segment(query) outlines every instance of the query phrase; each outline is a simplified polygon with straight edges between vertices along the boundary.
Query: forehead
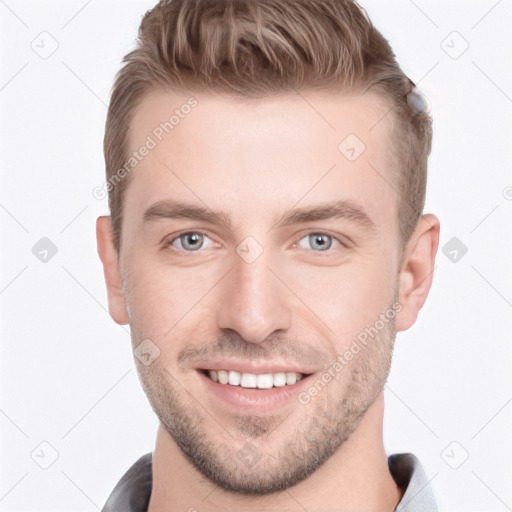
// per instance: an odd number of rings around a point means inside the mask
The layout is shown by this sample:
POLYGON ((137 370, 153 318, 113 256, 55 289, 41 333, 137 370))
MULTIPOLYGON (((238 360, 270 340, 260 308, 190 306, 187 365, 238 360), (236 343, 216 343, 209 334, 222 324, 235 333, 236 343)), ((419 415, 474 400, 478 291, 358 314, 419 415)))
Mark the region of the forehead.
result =
POLYGON ((138 223, 143 210, 153 203, 170 198, 205 204, 215 210, 229 209, 239 212, 241 218, 247 218, 268 210, 271 218, 280 210, 298 203, 329 201, 337 199, 357 200, 378 215, 378 208, 396 214, 396 193, 390 183, 396 180, 391 155, 392 140, 387 112, 389 108, 380 97, 372 94, 350 95, 314 92, 259 99, 244 99, 211 94, 173 94, 158 90, 147 95, 135 111, 129 133, 130 154, 138 153, 125 199, 126 214, 138 223))

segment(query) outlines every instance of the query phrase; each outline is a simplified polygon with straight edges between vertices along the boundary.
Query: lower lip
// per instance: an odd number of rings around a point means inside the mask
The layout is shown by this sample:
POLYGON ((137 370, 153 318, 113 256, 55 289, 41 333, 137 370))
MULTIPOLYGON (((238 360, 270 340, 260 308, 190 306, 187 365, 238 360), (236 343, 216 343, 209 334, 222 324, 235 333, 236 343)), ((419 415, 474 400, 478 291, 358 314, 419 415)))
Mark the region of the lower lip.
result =
POLYGON ((240 386, 234 386, 213 381, 201 371, 197 371, 200 380, 205 387, 210 396, 224 404, 231 409, 235 409, 239 412, 262 412, 273 411, 277 409, 300 403, 298 400, 298 395, 303 389, 309 385, 309 381, 312 375, 305 376, 295 384, 278 387, 273 387, 269 389, 262 389, 244 388, 240 386))

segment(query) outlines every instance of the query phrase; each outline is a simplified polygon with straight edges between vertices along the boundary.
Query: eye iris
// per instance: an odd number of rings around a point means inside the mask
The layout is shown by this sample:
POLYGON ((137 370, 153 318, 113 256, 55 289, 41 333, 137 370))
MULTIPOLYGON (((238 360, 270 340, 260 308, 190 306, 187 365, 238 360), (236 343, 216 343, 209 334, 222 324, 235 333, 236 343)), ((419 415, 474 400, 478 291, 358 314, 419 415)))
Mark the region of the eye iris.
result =
POLYGON ((188 233, 181 236, 181 242, 184 249, 191 250, 197 250, 201 248, 203 244, 204 240, 203 235, 196 233, 188 233))
POLYGON ((313 234, 309 235, 309 239, 311 246, 316 249, 322 250, 326 250, 330 248, 332 244, 332 240, 330 236, 319 234, 313 234))

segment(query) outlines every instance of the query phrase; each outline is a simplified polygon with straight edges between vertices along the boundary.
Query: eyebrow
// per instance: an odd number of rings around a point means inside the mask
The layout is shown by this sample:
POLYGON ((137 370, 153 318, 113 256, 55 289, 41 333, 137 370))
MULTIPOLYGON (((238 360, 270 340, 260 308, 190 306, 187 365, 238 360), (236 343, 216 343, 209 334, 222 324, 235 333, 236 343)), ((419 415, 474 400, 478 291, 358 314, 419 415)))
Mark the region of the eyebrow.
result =
MULTIPOLYGON (((347 200, 338 200, 332 202, 290 209, 274 219, 273 227, 278 226, 282 227, 315 221, 333 219, 345 219, 359 225, 369 231, 377 231, 376 225, 372 220, 357 203, 347 200)), ((162 200, 152 205, 143 214, 143 225, 161 219, 186 219, 200 221, 223 226, 230 229, 232 225, 230 215, 220 211, 214 211, 210 208, 172 200, 162 200)))

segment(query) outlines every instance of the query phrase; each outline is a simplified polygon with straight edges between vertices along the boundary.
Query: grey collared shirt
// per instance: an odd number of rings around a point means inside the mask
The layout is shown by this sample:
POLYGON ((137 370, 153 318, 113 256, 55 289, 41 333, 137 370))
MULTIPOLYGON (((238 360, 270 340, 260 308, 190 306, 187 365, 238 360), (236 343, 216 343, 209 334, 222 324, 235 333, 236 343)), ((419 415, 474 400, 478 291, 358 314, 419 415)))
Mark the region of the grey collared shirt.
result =
MULTIPOLYGON (((398 486, 405 491, 401 501, 394 512, 438 512, 438 508, 425 473, 419 461, 413 454, 407 453, 389 455, 388 463, 391 474, 398 486)), ((152 488, 152 453, 150 452, 137 460, 123 476, 114 489, 103 507, 102 512, 147 512, 152 488)))

